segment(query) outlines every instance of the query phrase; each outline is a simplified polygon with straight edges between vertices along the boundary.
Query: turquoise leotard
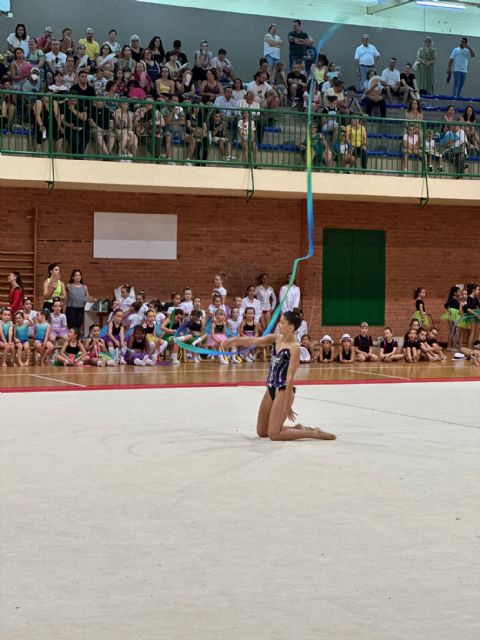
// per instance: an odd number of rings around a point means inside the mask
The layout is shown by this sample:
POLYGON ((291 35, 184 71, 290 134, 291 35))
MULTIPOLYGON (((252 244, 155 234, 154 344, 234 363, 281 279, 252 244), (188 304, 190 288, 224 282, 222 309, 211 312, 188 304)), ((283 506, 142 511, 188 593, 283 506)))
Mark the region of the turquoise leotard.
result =
POLYGON ((35 340, 42 342, 44 341, 49 325, 49 324, 45 322, 46 323, 37 323, 35 326, 35 340))
POLYGON ((23 344, 29 341, 29 328, 28 324, 24 324, 20 326, 16 325, 15 328, 15 335, 16 339, 20 341, 23 344))
POLYGON ((9 336, 9 332, 12 325, 12 322, 10 321, 6 323, 5 324, 2 320, 1 325, 1 327, 2 333, 6 341, 7 340, 8 341, 9 336))

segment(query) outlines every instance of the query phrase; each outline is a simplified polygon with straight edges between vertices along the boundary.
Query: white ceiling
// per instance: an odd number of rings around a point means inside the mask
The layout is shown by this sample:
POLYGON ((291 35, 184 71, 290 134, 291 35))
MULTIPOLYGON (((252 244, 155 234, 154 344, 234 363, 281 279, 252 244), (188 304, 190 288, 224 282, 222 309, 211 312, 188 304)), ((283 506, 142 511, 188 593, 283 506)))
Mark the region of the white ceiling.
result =
POLYGON ((263 0, 259 2, 255 0, 215 0, 177 0, 171 3, 164 0, 138 0, 160 4, 260 15, 270 18, 281 17, 356 25, 363 25, 373 28, 392 28, 433 33, 462 34, 469 36, 480 36, 480 9, 472 6, 463 11, 443 10, 419 7, 414 4, 409 4, 370 16, 366 12, 366 6, 377 5, 376 0, 263 0))

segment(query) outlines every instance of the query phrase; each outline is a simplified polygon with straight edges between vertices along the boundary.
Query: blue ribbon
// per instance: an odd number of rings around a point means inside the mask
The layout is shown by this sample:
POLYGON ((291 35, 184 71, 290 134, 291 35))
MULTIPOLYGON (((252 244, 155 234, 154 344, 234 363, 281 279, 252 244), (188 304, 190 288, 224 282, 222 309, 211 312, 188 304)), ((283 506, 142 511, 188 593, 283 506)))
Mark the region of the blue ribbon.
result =
MULTIPOLYGON (((308 99, 306 146, 307 191, 307 220, 308 242, 308 251, 306 255, 296 258, 293 263, 291 277, 286 291, 273 313, 270 321, 263 334, 265 336, 270 334, 274 328, 278 319, 281 314, 283 305, 294 282, 299 264, 303 261, 310 259, 314 253, 314 217, 312 183, 312 154, 311 133, 313 92, 315 83, 312 80, 308 99)), ((174 342, 182 348, 192 352, 205 355, 222 356, 233 356, 239 353, 248 351, 255 348, 255 344, 240 351, 230 352, 194 346, 178 340, 177 331, 174 337, 174 342)))

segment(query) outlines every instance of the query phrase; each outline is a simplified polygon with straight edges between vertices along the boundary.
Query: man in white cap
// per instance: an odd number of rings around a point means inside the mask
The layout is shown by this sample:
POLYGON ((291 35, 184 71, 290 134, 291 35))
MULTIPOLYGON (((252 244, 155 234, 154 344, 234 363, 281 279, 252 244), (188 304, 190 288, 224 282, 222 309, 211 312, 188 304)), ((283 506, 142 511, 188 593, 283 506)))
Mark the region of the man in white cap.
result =
POLYGON ((45 54, 51 51, 51 45, 53 37, 53 31, 51 26, 46 26, 44 30, 44 34, 37 38, 37 48, 42 50, 45 54))
POLYGON ((100 54, 100 46, 98 42, 94 40, 94 31, 90 26, 86 30, 86 37, 79 40, 79 44, 84 45, 89 60, 95 62, 97 58, 100 54))

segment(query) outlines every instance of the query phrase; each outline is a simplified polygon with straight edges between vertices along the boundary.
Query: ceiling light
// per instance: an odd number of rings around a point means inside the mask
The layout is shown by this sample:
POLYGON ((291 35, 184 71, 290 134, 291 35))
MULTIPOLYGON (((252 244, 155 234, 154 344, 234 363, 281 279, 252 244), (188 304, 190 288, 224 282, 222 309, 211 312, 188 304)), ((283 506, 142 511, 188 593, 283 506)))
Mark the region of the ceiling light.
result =
POLYGON ((446 0, 416 0, 416 5, 420 6, 434 8, 443 9, 466 10, 466 5, 461 3, 455 2, 449 2, 446 0))

